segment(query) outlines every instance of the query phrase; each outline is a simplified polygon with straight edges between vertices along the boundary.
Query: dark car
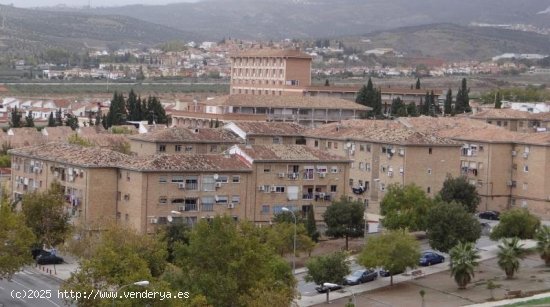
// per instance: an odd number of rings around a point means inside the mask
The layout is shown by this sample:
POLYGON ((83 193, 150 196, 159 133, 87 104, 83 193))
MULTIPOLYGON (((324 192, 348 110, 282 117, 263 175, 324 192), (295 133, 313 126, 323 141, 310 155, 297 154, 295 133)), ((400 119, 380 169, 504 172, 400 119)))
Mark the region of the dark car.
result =
POLYGON ((33 259, 35 259, 39 256, 43 256, 48 255, 51 253, 47 251, 42 249, 43 248, 34 248, 30 250, 32 251, 31 252, 33 259))
POLYGON ((60 257, 50 253, 46 255, 40 255, 36 258, 36 262, 41 265, 50 264, 60 264, 64 262, 63 258, 60 257))
MULTIPOLYGON (((380 272, 378 272, 381 277, 387 277, 391 276, 390 271, 385 269, 386 268, 383 268, 378 271, 380 272)), ((398 271, 393 274, 394 276, 400 274, 401 274, 405 271, 398 271)))
POLYGON ((444 256, 441 255, 434 252, 423 252, 419 261, 419 265, 422 266, 429 266, 434 264, 443 263, 445 259, 444 256))
POLYGON ((330 286, 321 285, 316 287, 315 288, 318 293, 325 293, 330 290, 331 292, 334 291, 341 289, 342 289, 342 285, 335 285, 337 284, 330 286))
POLYGON ((378 274, 375 270, 371 269, 361 269, 363 270, 358 270, 353 272, 352 274, 348 275, 344 278, 344 285, 354 285, 375 280, 378 276, 378 274))
POLYGON ((478 216, 480 219, 493 220, 499 220, 499 215, 500 215, 498 211, 483 211, 478 214, 478 216))

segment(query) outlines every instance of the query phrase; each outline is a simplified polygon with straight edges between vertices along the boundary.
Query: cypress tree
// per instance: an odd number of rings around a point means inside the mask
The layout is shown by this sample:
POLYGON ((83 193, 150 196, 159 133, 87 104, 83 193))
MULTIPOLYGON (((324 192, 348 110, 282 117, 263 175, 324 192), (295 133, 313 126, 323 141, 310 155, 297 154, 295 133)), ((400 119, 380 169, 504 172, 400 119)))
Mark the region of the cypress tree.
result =
POLYGON ((62 126, 63 124, 63 114, 61 109, 60 107, 56 113, 56 126, 62 126))
POLYGON ((306 227, 306 229, 308 234, 313 241, 318 242, 319 236, 319 232, 317 231, 315 218, 314 213, 313 207, 312 204, 307 212, 306 227))
POLYGON ((362 104, 363 105, 367 105, 367 96, 368 90, 366 85, 363 85, 358 92, 358 93, 356 97, 356 103, 362 104))
POLYGON ((32 113, 32 112, 29 111, 28 117, 27 115, 25 118, 25 127, 35 127, 34 120, 32 113))
POLYGON ((502 105, 502 100, 501 96, 500 91, 496 91, 498 92, 495 95, 495 108, 497 109, 501 109, 502 105))
POLYGON ((50 114, 48 120, 48 127, 54 127, 56 126, 56 122, 54 117, 53 112, 50 112, 50 114))
POLYGON ((128 97, 126 101, 126 107, 128 114, 128 120, 134 121, 136 120, 140 120, 141 114, 138 114, 138 110, 136 105, 137 103, 137 97, 132 88, 129 93, 128 97))
POLYGON ((10 127, 14 128, 18 128, 21 127, 21 119, 22 115, 21 114, 15 106, 11 113, 10 127))
POLYGON ((420 79, 418 76, 415 87, 417 89, 421 89, 421 84, 420 79))
POLYGON ((452 112, 452 101, 453 99, 452 94, 452 90, 449 88, 447 92, 446 97, 444 104, 444 114, 447 116, 451 114, 452 112))
POLYGON ((463 77, 461 86, 458 91, 457 94, 455 106, 455 112, 458 113, 466 113, 471 111, 471 109, 469 105, 469 90, 467 86, 467 81, 465 77, 464 79, 463 77))

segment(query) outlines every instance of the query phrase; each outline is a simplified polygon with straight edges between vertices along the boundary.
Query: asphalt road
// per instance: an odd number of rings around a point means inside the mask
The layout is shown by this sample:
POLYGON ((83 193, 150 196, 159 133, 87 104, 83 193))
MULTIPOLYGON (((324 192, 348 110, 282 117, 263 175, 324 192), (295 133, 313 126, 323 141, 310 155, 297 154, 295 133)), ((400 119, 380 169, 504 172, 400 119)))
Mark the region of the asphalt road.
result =
POLYGON ((23 271, 16 273, 11 281, 5 280, 0 280, 0 307, 10 307, 14 306, 29 307, 61 307, 66 306, 63 300, 58 297, 58 292, 61 282, 57 279, 35 272, 31 269, 24 269, 23 271))

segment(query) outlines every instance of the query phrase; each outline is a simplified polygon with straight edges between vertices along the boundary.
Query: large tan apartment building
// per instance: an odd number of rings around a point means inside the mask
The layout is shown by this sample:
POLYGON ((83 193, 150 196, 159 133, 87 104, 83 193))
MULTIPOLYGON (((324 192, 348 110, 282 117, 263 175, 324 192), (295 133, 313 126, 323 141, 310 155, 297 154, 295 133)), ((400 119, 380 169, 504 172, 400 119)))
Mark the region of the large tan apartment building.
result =
POLYGON ((405 185, 410 184, 415 184, 422 188, 429 196, 433 196, 440 190, 445 179, 449 176, 455 177, 459 175, 459 161, 461 144, 450 139, 436 136, 432 134, 412 130, 392 121, 368 120, 350 120, 326 125, 309 130, 305 133, 307 146, 347 157, 353 161, 351 167, 346 193, 350 198, 364 202, 367 206, 367 211, 373 213, 379 213, 379 202, 384 196, 388 185, 393 184, 405 185))
POLYGON ((505 128, 511 131, 530 133, 543 132, 550 131, 550 114, 546 113, 533 113, 511 109, 498 109, 490 108, 470 115, 470 118, 505 128))
POLYGON ((312 57, 298 50, 284 50, 267 48, 265 49, 251 49, 237 54, 231 55, 231 77, 230 94, 265 95, 277 96, 291 94, 296 94, 301 95, 303 88, 311 85, 311 67, 312 57))
POLYGON ((66 208, 75 223, 92 223, 111 219, 131 226, 144 233, 153 232, 159 224, 182 221, 192 225, 201 219, 207 219, 217 215, 228 215, 238 220, 249 220, 258 223, 269 223, 274 215, 286 207, 302 212, 313 209, 318 220, 322 220, 321 215, 332 200, 344 195, 350 160, 300 145, 234 145, 224 154, 161 154, 138 156, 125 155, 111 150, 60 143, 49 143, 41 145, 10 150, 12 161, 11 186, 14 200, 19 200, 27 193, 34 191, 44 191, 55 181, 62 185, 66 202, 66 208))

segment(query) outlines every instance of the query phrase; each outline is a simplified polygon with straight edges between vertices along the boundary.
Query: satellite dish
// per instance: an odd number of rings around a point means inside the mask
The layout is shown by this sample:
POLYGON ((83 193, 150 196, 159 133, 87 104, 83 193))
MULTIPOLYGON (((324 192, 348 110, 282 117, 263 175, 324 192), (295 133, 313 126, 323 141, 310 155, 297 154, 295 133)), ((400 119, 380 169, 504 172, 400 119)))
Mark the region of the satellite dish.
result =
POLYGON ((352 145, 349 141, 346 145, 347 148, 351 148, 352 146, 352 145))
POLYGON ((168 223, 169 221, 171 223, 173 220, 172 216, 168 215, 170 216, 167 216, 168 223))
POLYGON ((393 154, 397 151, 395 149, 391 149, 391 153, 393 154))
POLYGON ((214 174, 213 177, 216 181, 219 177, 219 175, 218 174, 214 174))

